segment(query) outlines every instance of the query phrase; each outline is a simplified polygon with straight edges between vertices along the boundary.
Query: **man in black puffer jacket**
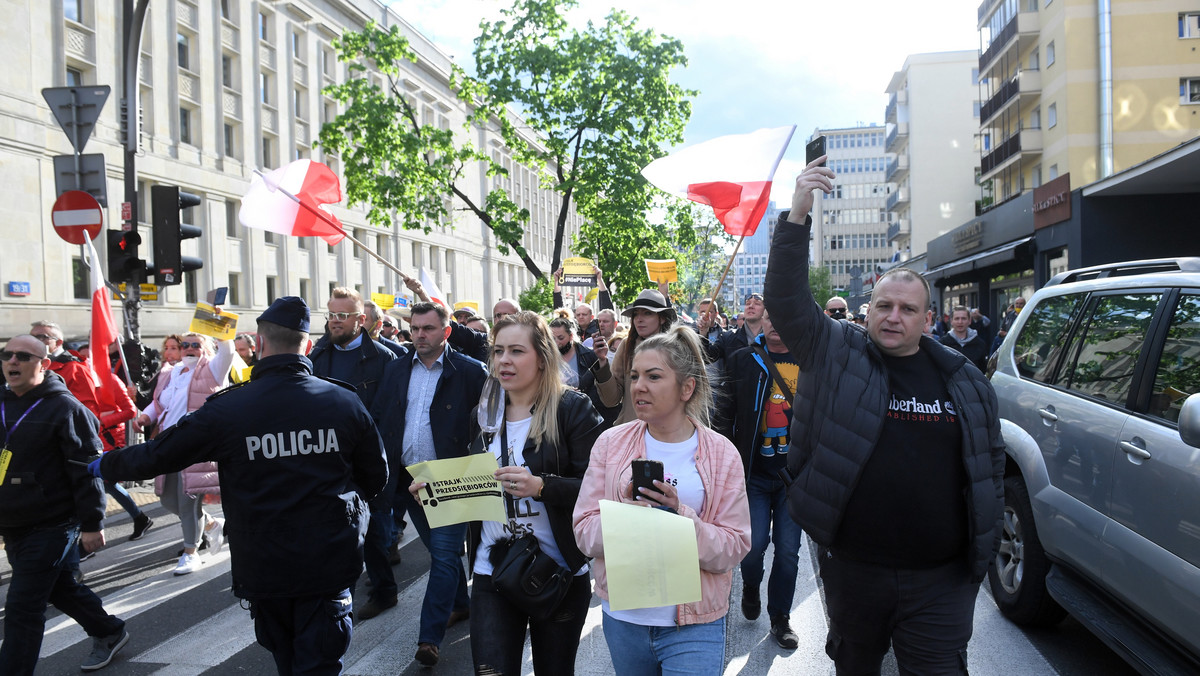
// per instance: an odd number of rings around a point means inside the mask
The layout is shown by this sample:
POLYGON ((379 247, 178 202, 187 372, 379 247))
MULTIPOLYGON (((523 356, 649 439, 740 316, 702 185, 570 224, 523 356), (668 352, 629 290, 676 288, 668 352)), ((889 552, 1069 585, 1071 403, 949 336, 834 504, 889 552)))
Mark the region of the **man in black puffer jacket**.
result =
POLYGON ((794 402, 788 470, 794 480, 789 490, 789 513, 820 546, 820 569, 830 621, 826 649, 840 673, 878 673, 889 644, 893 646, 901 671, 915 673, 966 674, 965 650, 972 631, 975 599, 997 545, 1002 510, 1004 454, 995 393, 983 374, 961 354, 921 334, 930 317, 928 285, 919 274, 901 267, 888 272, 874 285, 866 329, 828 317, 813 298, 807 275, 813 189, 831 192, 834 173, 813 161, 797 179, 791 212, 783 214, 773 239, 765 282, 766 305, 774 324, 801 368, 794 402))

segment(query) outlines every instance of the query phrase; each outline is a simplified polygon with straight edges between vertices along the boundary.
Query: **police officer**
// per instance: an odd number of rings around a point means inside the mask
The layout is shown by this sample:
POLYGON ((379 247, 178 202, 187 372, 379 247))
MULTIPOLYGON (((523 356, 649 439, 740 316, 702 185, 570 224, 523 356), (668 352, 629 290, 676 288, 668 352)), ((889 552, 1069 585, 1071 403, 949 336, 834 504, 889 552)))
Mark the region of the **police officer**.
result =
POLYGON ((372 420, 353 389, 312 376, 312 364, 301 352, 308 339, 309 309, 300 297, 280 297, 257 319, 261 355, 249 382, 212 395, 205 404, 152 442, 108 453, 89 467, 95 475, 114 480, 145 479, 204 461, 217 461, 232 559, 232 585, 235 596, 249 600, 258 642, 272 652, 280 674, 338 674, 351 637, 351 590, 363 567, 363 543, 368 517, 367 503, 387 482, 388 470, 380 437, 372 420))

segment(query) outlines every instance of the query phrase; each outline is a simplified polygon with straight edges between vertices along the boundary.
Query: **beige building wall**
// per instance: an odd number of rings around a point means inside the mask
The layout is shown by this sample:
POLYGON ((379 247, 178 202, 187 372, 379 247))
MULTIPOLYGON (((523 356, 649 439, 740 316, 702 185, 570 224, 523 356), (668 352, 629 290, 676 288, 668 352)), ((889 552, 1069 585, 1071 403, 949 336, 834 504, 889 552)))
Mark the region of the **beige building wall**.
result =
POLYGON ((978 92, 974 74, 978 58, 976 51, 915 54, 907 57, 901 70, 895 73, 886 91, 889 95, 888 115, 890 164, 887 180, 895 184, 896 190, 889 202, 889 209, 894 215, 893 242, 903 255, 918 256, 925 252, 927 242, 974 217, 978 190, 973 177, 978 158, 976 143, 978 120, 976 109, 978 92))
MULTIPOLYGON (((143 127, 137 164, 142 258, 152 259, 149 188, 156 184, 176 185, 203 198, 203 203, 185 213, 205 234, 184 244, 184 254, 200 256, 206 263, 187 284, 164 288, 158 301, 147 301, 140 315, 143 336, 158 336, 186 328, 192 302, 213 287, 231 285, 231 309, 244 317, 244 329, 253 330, 253 319, 277 295, 301 295, 319 312, 332 286, 353 286, 364 292, 406 293, 399 277, 347 241, 332 248, 319 239, 275 236, 237 224, 237 209, 256 168, 276 168, 302 156, 327 163, 340 174, 340 164, 313 144, 322 124, 338 112, 338 106, 320 90, 349 76, 348 67, 334 59, 332 41, 344 31, 360 29, 368 19, 399 26, 420 58, 400 75, 399 85, 420 107, 422 120, 450 129, 461 130, 466 112, 448 88, 451 60, 397 15, 374 0, 294 0, 283 4, 245 0, 178 0, 150 3, 143 33, 140 88, 143 127)), ((121 20, 118 1, 78 0, 79 17, 65 15, 63 0, 12 1, 0 32, 0 53, 7 67, 0 74, 0 197, 8 216, 0 224, 0 335, 26 331, 31 320, 48 316, 61 323, 69 336, 86 334, 90 317, 80 248, 59 240, 51 226, 50 210, 56 196, 52 157, 73 152, 40 93, 42 88, 72 84, 111 85, 112 91, 85 152, 105 155, 108 198, 105 227, 118 229, 124 192, 120 123, 121 81, 121 20), (10 295, 8 282, 29 281, 29 296, 10 295)), ((487 227, 447 196, 453 214, 443 223, 427 223, 431 232, 367 225, 365 208, 333 207, 349 232, 409 273, 424 265, 451 301, 474 300, 487 312, 498 297, 515 296, 534 281, 517 255, 500 255, 487 227)), ((557 194, 540 187, 536 174, 512 162, 502 140, 491 132, 474 127, 463 131, 512 169, 509 178, 487 178, 481 165, 469 166, 462 184, 478 203, 492 184, 505 188, 532 214, 524 245, 543 269, 550 263, 557 194)), ((572 210, 567 242, 581 221, 572 210)), ((104 259, 104 236, 95 241, 104 259)))

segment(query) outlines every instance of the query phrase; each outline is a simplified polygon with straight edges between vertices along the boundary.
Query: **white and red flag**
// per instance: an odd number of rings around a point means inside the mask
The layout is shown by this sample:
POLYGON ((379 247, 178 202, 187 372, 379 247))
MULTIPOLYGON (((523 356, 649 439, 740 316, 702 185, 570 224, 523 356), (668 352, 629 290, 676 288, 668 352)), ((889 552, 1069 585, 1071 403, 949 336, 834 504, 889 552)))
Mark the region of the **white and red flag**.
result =
POLYGON ((119 338, 111 308, 109 296, 100 267, 99 256, 91 239, 86 237, 89 260, 91 291, 91 328, 89 342, 89 355, 86 361, 96 391, 97 401, 114 400, 115 395, 107 390, 111 385, 108 374, 111 370, 108 360, 109 346, 119 338))
POLYGON ((796 129, 792 126, 764 129, 747 134, 723 136, 682 149, 668 156, 655 160, 642 170, 643 176, 658 188, 699 203, 710 205, 727 233, 736 237, 753 235, 769 204, 772 181, 776 170, 796 129))
POLYGON ((427 270, 422 266, 419 272, 419 280, 426 293, 432 302, 438 303, 447 308, 451 308, 442 292, 427 270))
POLYGON ((239 213, 239 220, 244 226, 292 236, 320 236, 332 246, 342 240, 345 236, 342 224, 324 205, 339 202, 342 197, 339 179, 326 165, 307 159, 301 159, 275 170, 255 176, 243 200, 239 213))

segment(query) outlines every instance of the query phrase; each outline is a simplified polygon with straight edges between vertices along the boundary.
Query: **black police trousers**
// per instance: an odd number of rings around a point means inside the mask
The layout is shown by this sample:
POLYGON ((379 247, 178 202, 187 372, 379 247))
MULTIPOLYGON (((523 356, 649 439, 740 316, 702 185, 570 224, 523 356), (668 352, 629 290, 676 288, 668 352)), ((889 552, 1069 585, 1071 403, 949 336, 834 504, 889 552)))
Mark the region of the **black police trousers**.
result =
POLYGON ((352 634, 352 601, 350 588, 332 595, 323 596, 278 598, 255 600, 250 603, 251 615, 254 621, 257 642, 272 653, 280 676, 319 676, 340 674, 342 670, 342 659, 349 646, 352 634))

